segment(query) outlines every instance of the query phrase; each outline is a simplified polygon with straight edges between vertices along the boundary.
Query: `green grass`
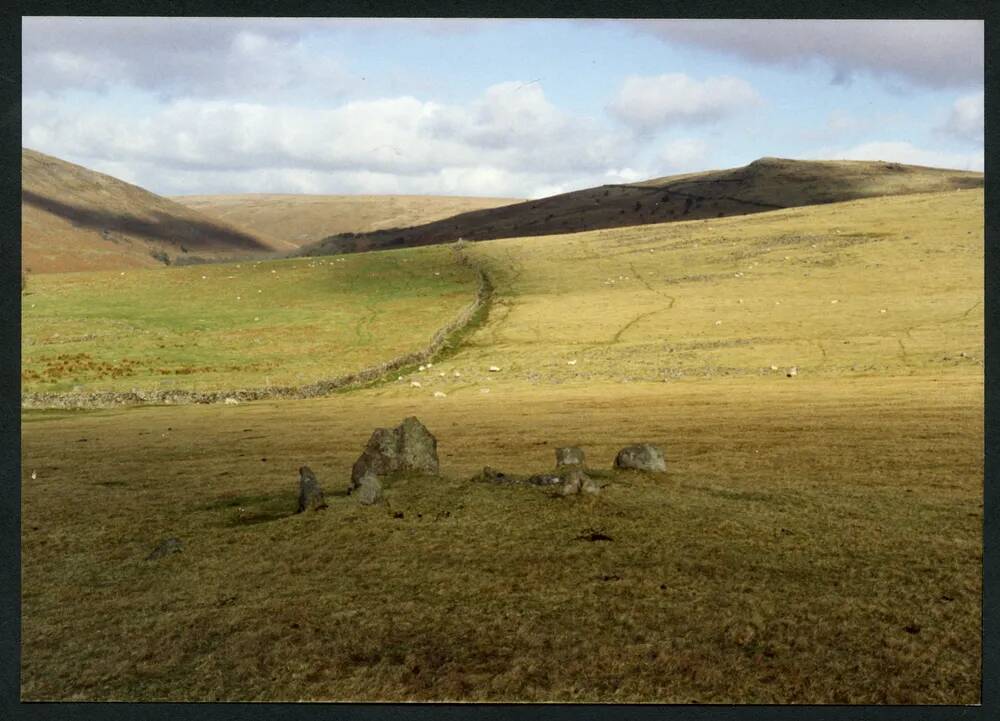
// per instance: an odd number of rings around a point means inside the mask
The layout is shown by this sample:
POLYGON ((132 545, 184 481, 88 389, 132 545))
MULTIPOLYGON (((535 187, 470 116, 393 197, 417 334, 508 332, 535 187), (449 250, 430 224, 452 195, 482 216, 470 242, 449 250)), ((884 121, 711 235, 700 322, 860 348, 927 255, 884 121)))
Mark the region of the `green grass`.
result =
MULTIPOLYGON (((788 210, 745 218, 471 244, 466 253, 490 270, 496 301, 450 356, 396 380, 320 399, 225 405, 25 412, 22 445, 22 697, 27 700, 519 701, 968 704, 979 702, 983 485, 982 191, 961 191, 788 210), (416 414, 438 438, 442 479, 400 478, 388 486, 386 507, 363 507, 345 493, 352 465, 374 427, 391 425, 416 414), (553 498, 545 489, 488 485, 467 480, 487 465, 518 475, 548 470, 562 445, 580 445, 608 486, 596 497, 553 498), (644 440, 666 448, 668 473, 649 477, 610 470, 617 449, 644 440), (299 465, 315 470, 330 505, 325 511, 294 515, 299 465), (180 537, 185 550, 156 562, 143 561, 159 540, 180 537), (612 541, 579 540, 597 530, 612 541)), ((383 266, 445 252, 424 248, 348 259, 383 266)), ((407 328, 398 318, 389 335, 374 332, 366 352, 383 360, 407 328)), ((371 285, 343 302, 364 309, 371 285)), ((473 280, 455 304, 469 302, 473 280)), ((308 336, 291 330, 284 344, 308 336)))
POLYGON ((34 276, 23 304, 22 384, 25 391, 114 390, 169 388, 216 390, 273 385, 300 385, 353 371, 426 346, 434 332, 468 304, 477 290, 473 272, 453 264, 450 249, 438 248, 423 252, 259 262, 134 271, 34 276))

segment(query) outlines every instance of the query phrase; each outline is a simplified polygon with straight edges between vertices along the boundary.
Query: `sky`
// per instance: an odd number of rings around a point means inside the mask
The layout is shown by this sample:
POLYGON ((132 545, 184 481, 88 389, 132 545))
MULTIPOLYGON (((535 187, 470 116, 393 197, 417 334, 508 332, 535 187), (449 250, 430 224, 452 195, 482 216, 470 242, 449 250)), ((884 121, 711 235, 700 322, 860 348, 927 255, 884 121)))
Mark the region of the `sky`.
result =
POLYGON ((879 160, 972 170, 983 170, 984 52, 982 21, 945 20, 572 20, 268 18, 48 18, 23 18, 22 144, 166 195, 247 193, 434 194, 534 198, 607 183, 622 183, 693 171, 742 166, 760 157, 879 160))

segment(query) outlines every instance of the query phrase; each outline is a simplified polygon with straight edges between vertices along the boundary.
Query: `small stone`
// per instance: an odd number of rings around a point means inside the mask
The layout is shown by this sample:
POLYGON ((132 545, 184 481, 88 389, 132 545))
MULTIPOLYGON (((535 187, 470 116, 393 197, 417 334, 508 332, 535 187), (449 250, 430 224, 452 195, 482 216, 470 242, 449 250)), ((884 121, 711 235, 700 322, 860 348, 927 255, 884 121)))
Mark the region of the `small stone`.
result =
POLYGON ((382 486, 377 476, 370 473, 362 477, 359 482, 356 491, 360 503, 364 505, 372 505, 381 501, 383 497, 382 490, 382 486))
POLYGON ((798 371, 797 367, 792 367, 787 370, 786 376, 790 378, 797 376, 798 372, 798 371))
POLYGON ((327 508, 322 491, 314 474, 306 465, 299 468, 300 479, 299 484, 300 486, 297 513, 301 513, 308 509, 315 510, 319 510, 327 508))
POLYGON ((182 544, 180 540, 176 538, 168 538, 161 541, 146 558, 147 561, 152 560, 157 560, 171 554, 182 552, 182 544))
POLYGON ((411 387, 420 388, 422 384, 418 381, 416 381, 415 380, 410 382, 411 387))
POLYGON ((658 447, 652 444, 645 443, 629 446, 620 450, 615 459, 614 464, 617 469, 630 469, 654 472, 665 472, 667 468, 663 451, 658 447))
POLYGON ((236 398, 232 397, 228 397, 224 400, 224 404, 229 405, 237 405, 240 403, 239 402, 236 398))
POLYGON ((438 398, 445 398, 447 397, 446 393, 440 391, 436 391, 433 393, 433 397, 438 398))
POLYGON ((502 369, 494 365, 489 367, 489 372, 498 372, 502 369))
POLYGON ((585 462, 584 452, 579 447, 564 447, 555 449, 556 461, 556 468, 567 466, 583 466, 585 462))

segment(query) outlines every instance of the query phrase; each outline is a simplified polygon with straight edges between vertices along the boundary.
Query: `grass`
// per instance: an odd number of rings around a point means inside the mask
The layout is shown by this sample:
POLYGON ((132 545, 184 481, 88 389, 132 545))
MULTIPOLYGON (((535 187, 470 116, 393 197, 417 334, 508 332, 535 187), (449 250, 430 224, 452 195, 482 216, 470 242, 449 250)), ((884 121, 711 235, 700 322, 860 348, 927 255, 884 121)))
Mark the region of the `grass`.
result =
POLYGON ((142 271, 34 276, 23 302, 22 384, 25 391, 48 391, 171 388, 216 390, 273 385, 298 385, 343 374, 425 346, 435 331, 468 304, 476 291, 476 274, 453 263, 448 248, 430 252, 283 261, 267 261, 142 271))
MULTIPOLYGON (((427 369, 365 389, 314 400, 202 406, 25 412, 22 445, 22 699, 31 700, 519 701, 966 704, 979 702, 983 485, 982 191, 971 190, 786 210, 743 218, 472 244, 466 252, 491 271, 496 302, 456 351, 427 369), (344 493, 353 463, 373 429, 417 414, 438 437, 442 478, 397 478, 387 489, 387 506, 363 507, 344 493), (549 470, 561 445, 580 445, 607 486, 597 497, 554 498, 541 488, 488 485, 467 480, 487 465, 515 474, 549 470), (610 470, 617 449, 644 440, 666 448, 668 473, 649 477, 610 470), (330 503, 325 511, 294 515, 299 465, 314 469, 330 503), (154 563, 143 560, 160 539, 180 537, 185 550, 154 563)), ((348 258, 386 268, 445 251, 424 248, 348 258)), ((372 333, 368 352, 383 359, 404 323, 372 333)), ((291 329, 285 344, 308 336, 291 329)))
POLYGON ((760 703, 974 703, 978 700, 981 545, 982 384, 974 379, 816 379, 755 389, 733 378, 704 383, 614 385, 474 397, 463 404, 429 403, 376 394, 277 404, 120 410, 34 423, 24 442, 22 696, 25 700, 440 700, 760 703), (415 412, 438 434, 444 479, 401 479, 388 488, 388 507, 363 507, 342 492, 369 430, 415 412), (671 470, 662 478, 606 472, 609 485, 599 497, 553 498, 539 488, 494 486, 465 481, 485 464, 517 473, 550 468, 557 444, 581 443, 594 467, 608 469, 618 446, 646 438, 666 446, 671 470), (298 464, 310 464, 325 488, 330 509, 294 516, 298 464), (159 538, 180 537, 185 551, 156 563, 143 561, 159 538), (590 543, 577 537, 597 530, 613 540, 590 543), (55 493, 74 495, 73 507, 49 502, 55 493))

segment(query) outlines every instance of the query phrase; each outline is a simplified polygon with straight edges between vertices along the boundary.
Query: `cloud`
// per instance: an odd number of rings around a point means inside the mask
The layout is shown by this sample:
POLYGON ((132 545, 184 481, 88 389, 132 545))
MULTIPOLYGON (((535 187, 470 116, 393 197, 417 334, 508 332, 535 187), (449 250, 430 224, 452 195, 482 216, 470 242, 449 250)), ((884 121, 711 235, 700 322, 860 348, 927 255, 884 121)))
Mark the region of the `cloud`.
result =
POLYGON ((864 73, 891 81, 902 80, 911 84, 935 88, 982 85, 984 78, 984 23, 980 20, 707 20, 644 20, 633 23, 637 30, 654 35, 670 43, 680 43, 737 56, 754 63, 773 64, 796 68, 808 62, 820 62, 829 67, 836 83, 848 82, 854 74, 864 73))
POLYGON ((980 92, 960 97, 954 102, 948 119, 941 130, 961 140, 982 144, 984 136, 984 93, 980 92))
POLYGON ((704 170, 710 149, 708 143, 702 140, 693 138, 680 138, 669 142, 665 145, 659 157, 666 169, 674 173, 700 170, 704 170))
POLYGON ((22 58, 23 94, 52 93, 73 89, 102 92, 125 85, 164 97, 272 97, 305 87, 335 95, 345 92, 352 82, 343 62, 332 53, 319 54, 303 46, 304 26, 280 19, 135 18, 24 18, 22 58))
POLYGON ((826 148, 800 156, 806 159, 851 160, 880 160, 932 167, 965 170, 982 171, 984 166, 984 155, 982 150, 969 153, 960 153, 923 149, 905 141, 875 141, 860 144, 844 149, 826 148))
POLYGON ((758 94, 746 81, 730 76, 710 77, 700 82, 680 72, 655 76, 631 76, 626 79, 608 108, 611 113, 638 132, 649 132, 672 125, 715 122, 761 102, 758 94))
POLYGON ((138 183, 160 193, 229 192, 250 189, 249 180, 266 183, 255 188, 275 192, 403 192, 532 196, 538 188, 568 183, 576 187, 590 179, 601 178, 608 169, 624 167, 635 152, 630 136, 563 112, 548 102, 539 83, 509 82, 491 86, 469 105, 444 104, 406 96, 345 102, 331 108, 187 98, 170 101, 134 118, 98 102, 83 110, 44 96, 27 97, 23 103, 23 145, 92 167, 111 164, 134 166, 138 183))

